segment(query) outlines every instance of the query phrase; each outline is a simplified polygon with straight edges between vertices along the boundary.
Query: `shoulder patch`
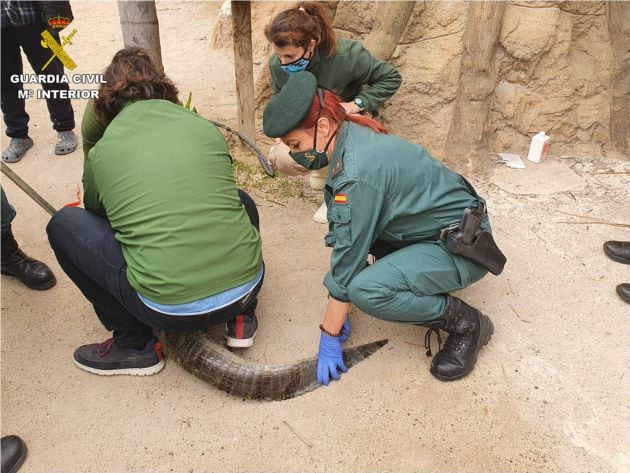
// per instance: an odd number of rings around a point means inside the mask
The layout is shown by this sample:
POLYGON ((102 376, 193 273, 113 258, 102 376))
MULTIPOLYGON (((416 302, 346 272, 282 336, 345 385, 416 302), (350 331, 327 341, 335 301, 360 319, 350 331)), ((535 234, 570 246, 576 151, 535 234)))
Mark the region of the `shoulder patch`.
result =
POLYGON ((331 173, 331 177, 334 177, 342 171, 343 171, 343 156, 341 156, 335 163, 332 169, 331 173))
POLYGON ((334 203, 337 204, 346 204, 347 202, 347 196, 346 194, 338 193, 340 194, 335 194, 334 199, 334 203))

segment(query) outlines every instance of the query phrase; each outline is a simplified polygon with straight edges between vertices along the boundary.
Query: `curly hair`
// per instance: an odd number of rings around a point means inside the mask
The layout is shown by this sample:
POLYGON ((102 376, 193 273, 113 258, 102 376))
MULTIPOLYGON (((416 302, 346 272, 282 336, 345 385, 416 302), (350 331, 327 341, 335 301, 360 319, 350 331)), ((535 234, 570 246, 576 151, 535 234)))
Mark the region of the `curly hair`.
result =
POLYGON ((178 103, 178 91, 175 85, 153 61, 145 49, 134 47, 130 47, 118 51, 104 73, 105 84, 102 84, 99 90, 99 98, 95 100, 94 108, 97 118, 103 123, 107 124, 119 113, 126 102, 137 100, 160 99, 178 103))

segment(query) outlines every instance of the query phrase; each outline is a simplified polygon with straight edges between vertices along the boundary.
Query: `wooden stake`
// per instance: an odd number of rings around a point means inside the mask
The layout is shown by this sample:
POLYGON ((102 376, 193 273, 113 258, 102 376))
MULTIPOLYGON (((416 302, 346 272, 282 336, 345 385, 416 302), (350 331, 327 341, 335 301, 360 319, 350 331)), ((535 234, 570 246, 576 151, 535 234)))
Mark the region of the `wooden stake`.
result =
POLYGON ((251 34, 252 30, 251 23, 251 1, 231 1, 232 16, 235 74, 238 107, 237 114, 239 128, 245 136, 255 143, 256 134, 255 129, 253 66, 253 60, 251 34))

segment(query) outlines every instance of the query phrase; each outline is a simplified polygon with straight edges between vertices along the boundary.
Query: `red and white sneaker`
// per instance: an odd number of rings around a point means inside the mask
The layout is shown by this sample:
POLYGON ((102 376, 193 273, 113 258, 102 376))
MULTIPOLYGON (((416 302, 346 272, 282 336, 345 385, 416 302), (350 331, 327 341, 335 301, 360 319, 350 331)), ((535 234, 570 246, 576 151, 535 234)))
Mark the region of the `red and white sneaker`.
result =
POLYGON ((226 322, 227 342, 227 346, 235 348, 247 348, 253 346, 253 344, 258 325, 256 316, 253 312, 252 314, 245 314, 237 315, 233 320, 226 322))

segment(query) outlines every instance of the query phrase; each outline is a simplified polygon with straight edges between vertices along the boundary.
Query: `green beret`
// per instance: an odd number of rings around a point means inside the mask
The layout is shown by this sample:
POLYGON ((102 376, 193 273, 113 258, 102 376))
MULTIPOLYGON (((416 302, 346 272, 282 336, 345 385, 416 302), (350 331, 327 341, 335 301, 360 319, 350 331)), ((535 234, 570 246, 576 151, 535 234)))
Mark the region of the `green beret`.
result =
POLYGON ((317 89, 317 79, 311 72, 303 71, 290 75, 286 83, 280 91, 271 98, 263 113, 263 132, 269 137, 281 137, 297 127, 307 114, 310 108, 317 89))

